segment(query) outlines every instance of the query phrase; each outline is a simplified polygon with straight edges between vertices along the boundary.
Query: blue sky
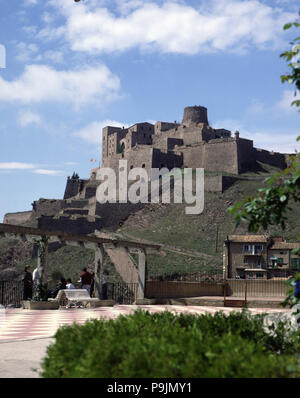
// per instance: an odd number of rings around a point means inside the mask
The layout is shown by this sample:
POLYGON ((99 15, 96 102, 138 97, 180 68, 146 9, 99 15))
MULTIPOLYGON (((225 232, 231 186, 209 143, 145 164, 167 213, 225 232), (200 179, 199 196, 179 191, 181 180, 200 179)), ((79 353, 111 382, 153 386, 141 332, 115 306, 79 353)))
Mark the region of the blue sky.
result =
POLYGON ((89 177, 89 171, 101 162, 101 128, 108 124, 129 125, 142 121, 181 121, 184 106, 200 105, 208 107, 208 118, 212 127, 223 127, 232 131, 239 130, 242 137, 253 139, 255 146, 282 152, 293 152, 300 147, 295 140, 299 133, 299 113, 289 105, 294 96, 292 86, 281 84, 280 75, 287 72, 287 65, 278 55, 289 47, 289 41, 299 34, 295 31, 283 31, 282 25, 297 18, 299 3, 293 0, 171 0, 84 0, 78 4, 71 0, 0 0, 0 77, 0 221, 6 212, 30 210, 32 201, 41 198, 62 198, 64 191, 66 177, 76 171, 82 178, 89 177), (4 66, 3 55, 4 49, 6 54, 4 66))

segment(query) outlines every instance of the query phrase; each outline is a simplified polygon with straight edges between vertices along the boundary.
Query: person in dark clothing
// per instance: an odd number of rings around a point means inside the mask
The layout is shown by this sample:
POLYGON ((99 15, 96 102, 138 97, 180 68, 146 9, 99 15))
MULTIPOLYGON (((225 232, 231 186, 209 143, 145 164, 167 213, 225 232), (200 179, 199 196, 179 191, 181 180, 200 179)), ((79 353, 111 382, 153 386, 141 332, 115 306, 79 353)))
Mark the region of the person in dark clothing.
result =
POLYGON ((107 300, 107 281, 104 277, 102 283, 102 298, 103 300, 107 300))
POLYGON ((107 295, 107 281, 106 277, 109 275, 109 271, 108 270, 104 270, 104 275, 102 281, 102 298, 103 300, 107 300, 108 296, 107 295))
POLYGON ((24 270, 25 273, 23 279, 24 284, 23 297, 24 300, 32 299, 32 291, 33 285, 32 274, 30 271, 30 266, 26 266, 24 270))
POLYGON ((92 279, 90 287, 90 297, 94 297, 93 296, 95 285, 95 272, 92 272, 92 279))
POLYGON ((87 271, 87 268, 84 268, 80 277, 81 279, 81 287, 82 289, 86 289, 90 295, 90 293, 92 280, 93 278, 92 274, 87 271))
POLYGON ((64 279, 63 277, 59 280, 61 281, 58 281, 56 289, 55 288, 52 292, 52 298, 56 298, 57 295, 60 290, 62 290, 67 289, 65 277, 64 279))

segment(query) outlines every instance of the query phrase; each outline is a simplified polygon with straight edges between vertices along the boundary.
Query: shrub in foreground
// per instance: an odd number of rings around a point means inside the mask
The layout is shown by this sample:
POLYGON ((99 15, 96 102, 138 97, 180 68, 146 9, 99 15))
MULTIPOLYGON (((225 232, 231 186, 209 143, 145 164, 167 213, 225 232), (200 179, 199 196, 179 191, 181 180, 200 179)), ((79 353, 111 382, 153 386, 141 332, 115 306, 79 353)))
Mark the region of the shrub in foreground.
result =
POLYGON ((261 315, 251 316, 245 311, 241 313, 234 312, 229 315, 220 312, 213 315, 175 315, 169 312, 152 314, 138 310, 134 315, 120 317, 116 320, 91 320, 82 325, 65 326, 57 330, 55 343, 48 347, 47 355, 42 364, 42 377, 68 377, 118 378, 125 377, 275 377, 300 377, 300 370, 298 357, 300 353, 299 334, 287 331, 285 324, 279 324, 271 330, 267 330, 261 315))

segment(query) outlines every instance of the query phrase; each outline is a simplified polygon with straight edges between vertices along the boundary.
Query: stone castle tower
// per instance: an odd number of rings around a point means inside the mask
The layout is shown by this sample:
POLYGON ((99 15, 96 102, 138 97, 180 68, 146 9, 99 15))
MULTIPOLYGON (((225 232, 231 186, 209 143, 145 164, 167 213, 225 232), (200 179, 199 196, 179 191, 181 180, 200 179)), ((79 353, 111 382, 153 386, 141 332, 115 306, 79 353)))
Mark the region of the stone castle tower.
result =
POLYGON ((108 126, 103 129, 102 154, 102 166, 118 170, 118 163, 120 159, 127 159, 130 168, 141 167, 148 169, 166 167, 170 169, 176 167, 203 168, 210 171, 222 171, 234 174, 239 174, 245 171, 255 168, 257 161, 264 162, 279 167, 285 167, 285 155, 254 148, 252 140, 241 138, 237 131, 233 136, 228 129, 215 129, 208 124, 207 108, 201 106, 189 106, 184 109, 182 123, 175 123, 159 121, 154 124, 148 123, 138 123, 128 128, 120 128, 112 126, 108 126))

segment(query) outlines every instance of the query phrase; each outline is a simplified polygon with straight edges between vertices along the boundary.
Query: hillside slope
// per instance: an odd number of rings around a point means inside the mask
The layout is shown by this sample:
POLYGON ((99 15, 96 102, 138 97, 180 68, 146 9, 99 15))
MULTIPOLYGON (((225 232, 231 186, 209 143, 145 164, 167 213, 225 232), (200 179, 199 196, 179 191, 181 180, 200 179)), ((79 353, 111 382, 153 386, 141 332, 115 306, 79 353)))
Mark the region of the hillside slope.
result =
MULTIPOLYGON (((202 214, 196 215, 185 215, 185 204, 149 204, 129 216, 118 229, 112 228, 107 228, 102 231, 111 235, 134 240, 143 240, 164 245, 163 249, 158 253, 148 255, 148 277, 168 276, 175 274, 198 272, 222 273, 222 259, 223 243, 229 233, 247 233, 247 225, 242 225, 235 229, 234 220, 228 213, 226 209, 237 201, 249 196, 254 195, 263 184, 263 180, 277 170, 264 164, 262 170, 258 172, 246 173, 223 193, 206 192, 204 210, 202 214)), ((25 265, 29 264, 35 267, 36 258, 31 258, 32 247, 24 247, 24 243, 18 242, 14 239, 0 238, 0 279, 5 279, 21 275, 25 265)), ((60 272, 66 277, 77 278, 80 271, 85 265, 93 269, 93 252, 81 248, 63 247, 58 250, 49 254, 50 275, 60 272)), ((273 226, 267 231, 260 232, 281 236, 290 241, 295 240, 300 237, 300 207, 292 204, 292 210, 289 214, 286 231, 282 231, 279 226, 273 226)), ((108 280, 120 280, 120 275, 116 271, 109 257, 105 255, 105 266, 110 272, 108 280)))

